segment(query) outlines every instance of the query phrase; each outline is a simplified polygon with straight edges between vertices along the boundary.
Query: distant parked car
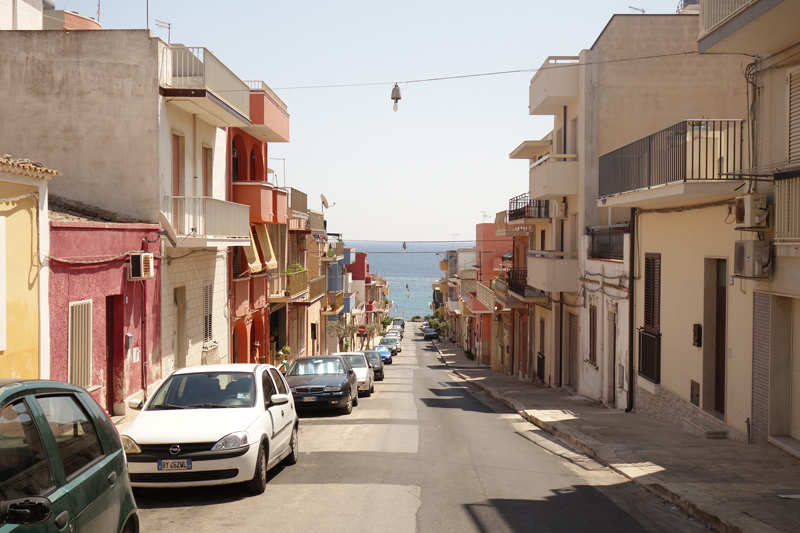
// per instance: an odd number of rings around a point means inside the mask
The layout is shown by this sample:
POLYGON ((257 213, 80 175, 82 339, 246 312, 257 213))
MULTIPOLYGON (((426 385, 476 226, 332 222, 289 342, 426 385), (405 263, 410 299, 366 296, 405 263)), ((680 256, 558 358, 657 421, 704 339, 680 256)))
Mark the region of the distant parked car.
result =
POLYGON ((429 321, 424 321, 421 325, 420 330, 424 333, 425 330, 431 327, 429 321))
POLYGON ((396 332, 398 333, 401 339, 403 338, 404 334, 404 329, 399 326, 391 326, 387 329, 387 333, 396 332))
POLYGON ((399 326, 404 329, 405 323, 404 319, 400 318, 395 318, 394 320, 393 318, 392 325, 395 326, 399 326))
POLYGON ((356 373, 344 357, 336 355, 313 357, 301 357, 296 360, 287 372, 286 377, 298 408, 303 408, 307 407, 341 409, 346 415, 352 412, 352 407, 358 405, 358 387, 356 373))
POLYGON ((373 350, 379 353, 382 361, 386 364, 392 364, 392 349, 388 346, 379 344, 373 347, 373 350))
MULTIPOLYGON (((369 362, 372 366, 374 373, 374 379, 377 381, 383 381, 384 377, 384 363, 380 352, 373 350, 367 350, 360 352, 366 355, 369 362)), ((391 355, 389 352, 389 358, 391 355)))
POLYGON ((344 352, 337 354, 344 357, 356 373, 358 392, 363 394, 368 398, 374 391, 374 371, 365 354, 358 352, 344 352))
POLYGON ((380 342, 381 346, 382 345, 388 346, 392 351, 392 355, 394 355, 401 351, 400 341, 399 337, 383 337, 380 342))
POLYGON ((435 329, 431 328, 428 328, 424 330, 424 339, 437 339, 440 337, 439 336, 435 329))
POLYGON ((143 410, 122 432, 122 438, 130 468, 132 486, 137 487, 179 487, 202 486, 245 482, 249 490, 258 494, 263 493, 266 487, 268 470, 282 461, 294 465, 298 459, 298 420, 293 397, 281 373, 272 365, 228 364, 186 367, 173 372, 143 407, 140 399, 129 402, 130 407, 143 410))
POLYGON ((135 533, 139 532, 139 520, 120 437, 106 414, 88 392, 77 386, 61 382, 38 380, 0 379, 0 531, 30 532, 49 531, 114 532, 135 533))

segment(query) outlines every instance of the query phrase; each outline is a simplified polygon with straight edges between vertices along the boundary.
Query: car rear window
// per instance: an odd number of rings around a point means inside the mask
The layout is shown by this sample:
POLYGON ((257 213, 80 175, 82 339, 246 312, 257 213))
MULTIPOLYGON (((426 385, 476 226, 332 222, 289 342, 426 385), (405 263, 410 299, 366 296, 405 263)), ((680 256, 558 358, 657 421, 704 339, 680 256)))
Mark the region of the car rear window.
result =
POLYGON ((52 396, 38 397, 37 400, 43 411, 57 443, 65 474, 68 479, 79 472, 85 467, 97 459, 103 456, 103 451, 94 426, 92 422, 74 397, 70 395, 63 396, 52 396))
POLYGON ((52 477, 40 436, 26 403, 20 400, 2 408, 0 412, 0 500, 39 495, 53 487, 52 477))
POLYGON ((346 355, 345 358, 351 366, 355 368, 360 367, 366 367, 367 365, 366 361, 363 355, 346 355))

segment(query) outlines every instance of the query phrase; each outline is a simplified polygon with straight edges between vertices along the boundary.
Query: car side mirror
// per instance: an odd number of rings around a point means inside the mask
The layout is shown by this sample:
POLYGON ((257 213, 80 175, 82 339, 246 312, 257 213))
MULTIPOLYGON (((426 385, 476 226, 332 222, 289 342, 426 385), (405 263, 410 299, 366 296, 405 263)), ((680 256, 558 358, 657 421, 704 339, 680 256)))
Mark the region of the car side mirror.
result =
POLYGON ((275 394, 271 396, 270 400, 273 405, 278 405, 287 404, 289 401, 289 395, 285 394, 275 394))
POLYGON ((130 399, 128 403, 128 407, 135 410, 141 410, 143 406, 143 401, 140 399, 130 399))
POLYGON ((354 372, 355 371, 351 368, 348 372, 348 374, 353 374, 354 372))
POLYGON ((0 502, 0 524, 32 524, 44 522, 51 516, 51 503, 47 498, 30 496, 21 498, 11 499, 0 502))

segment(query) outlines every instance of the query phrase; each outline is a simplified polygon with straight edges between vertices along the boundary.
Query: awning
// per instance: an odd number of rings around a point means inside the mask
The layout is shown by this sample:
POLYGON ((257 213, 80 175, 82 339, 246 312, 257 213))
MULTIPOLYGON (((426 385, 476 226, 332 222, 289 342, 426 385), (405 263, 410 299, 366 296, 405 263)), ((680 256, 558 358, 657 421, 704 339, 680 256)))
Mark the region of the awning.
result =
POLYGON ((267 269, 277 269, 277 260, 271 242, 266 225, 262 224, 255 224, 256 232, 259 244, 260 244, 263 255, 264 263, 267 269))
POLYGON ((243 250, 244 250, 249 267, 251 273, 260 272, 263 268, 263 267, 259 259, 258 251, 256 245, 254 238, 253 239, 252 226, 249 231, 250 231, 250 244, 247 246, 243 246, 243 250))

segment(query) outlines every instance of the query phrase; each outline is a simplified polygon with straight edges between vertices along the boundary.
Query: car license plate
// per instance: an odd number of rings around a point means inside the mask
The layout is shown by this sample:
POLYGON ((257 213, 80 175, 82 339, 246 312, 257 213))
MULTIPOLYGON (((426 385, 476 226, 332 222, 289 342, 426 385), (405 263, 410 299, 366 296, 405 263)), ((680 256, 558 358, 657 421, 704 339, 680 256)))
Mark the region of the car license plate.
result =
POLYGON ((302 400, 304 402, 312 402, 316 401, 316 397, 303 397, 302 400))
POLYGON ((162 471, 179 470, 192 470, 192 463, 191 459, 185 459, 183 460, 158 460, 158 470, 162 471))

